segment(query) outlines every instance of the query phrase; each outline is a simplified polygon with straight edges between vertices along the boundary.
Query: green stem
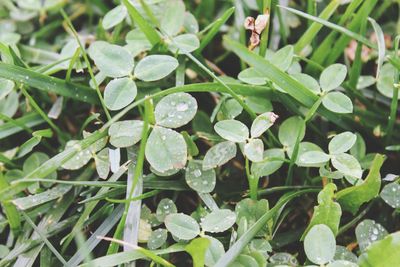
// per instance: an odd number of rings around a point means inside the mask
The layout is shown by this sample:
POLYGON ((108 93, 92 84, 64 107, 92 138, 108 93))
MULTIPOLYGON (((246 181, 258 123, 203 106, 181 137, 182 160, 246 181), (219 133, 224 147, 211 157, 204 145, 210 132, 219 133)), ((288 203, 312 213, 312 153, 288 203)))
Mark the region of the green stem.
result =
POLYGON ((268 20, 265 28, 261 34, 261 38, 260 42, 259 53, 260 56, 265 57, 267 48, 268 46, 269 33, 271 18, 271 4, 272 0, 263 0, 262 7, 262 8, 260 11, 261 14, 267 14, 269 15, 269 19, 268 20))
POLYGON ((68 16, 63 9, 60 9, 60 11, 76 40, 80 48, 83 57, 88 69, 89 74, 92 80, 96 90, 98 97, 108 120, 110 120, 111 116, 106 106, 103 98, 98 84, 96 80, 89 60, 86 52, 72 23, 68 16))
MULTIPOLYGON (((394 126, 396 119, 398 104, 399 86, 399 71, 396 67, 394 73, 394 83, 392 100, 391 104, 390 115, 386 131, 387 134, 386 139, 386 144, 388 144, 391 142, 392 134, 394 126)), ((395 40, 395 57, 398 58, 398 52, 399 48, 400 36, 397 36, 395 40)))
POLYGON ((257 200, 258 196, 258 183, 259 177, 257 177, 251 174, 249 161, 247 157, 245 160, 245 166, 246 174, 248 179, 250 194, 251 199, 256 200, 257 200))

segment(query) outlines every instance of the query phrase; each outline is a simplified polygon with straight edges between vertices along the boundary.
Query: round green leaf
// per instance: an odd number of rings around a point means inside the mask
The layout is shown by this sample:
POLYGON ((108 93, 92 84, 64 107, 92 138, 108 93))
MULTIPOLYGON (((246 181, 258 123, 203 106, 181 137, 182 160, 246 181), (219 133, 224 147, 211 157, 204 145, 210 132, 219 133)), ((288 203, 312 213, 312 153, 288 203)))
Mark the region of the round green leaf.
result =
MULTIPOLYGON (((383 95, 389 98, 393 98, 394 88, 393 83, 394 85, 394 80, 395 68, 389 63, 382 65, 382 67, 376 85, 378 91, 383 95)), ((400 99, 400 93, 397 98, 400 99)))
POLYGON ((262 85, 266 84, 267 81, 265 77, 254 68, 252 67, 245 69, 238 74, 238 79, 243 82, 248 84, 257 85, 262 85))
POLYGON ((356 135, 350 132, 343 132, 333 137, 329 144, 328 149, 330 154, 340 154, 346 152, 352 148, 355 143, 357 139, 356 135))
POLYGON ((128 50, 120 46, 108 43, 104 41, 95 41, 89 48, 89 55, 94 61, 96 65, 101 72, 107 76, 115 78, 129 75, 132 71, 134 64, 133 57, 128 50))
POLYGON ((400 185, 396 182, 392 182, 394 183, 387 184, 383 189, 380 194, 381 198, 389 205, 393 208, 400 208, 400 193, 399 195, 400 189, 400 185))
POLYGON ((217 119, 220 120, 233 119, 242 113, 243 109, 241 105, 234 99, 228 99, 222 103, 219 111, 217 115, 217 119))
POLYGON ((179 64, 177 60, 173 57, 166 55, 150 55, 141 60, 137 65, 134 71, 134 75, 139 79, 145 81, 154 81, 159 80, 167 76, 171 73, 177 68, 179 64))
POLYGON ((288 45, 273 53, 270 57, 267 53, 266 57, 271 61, 272 65, 273 64, 279 68, 280 70, 285 71, 291 66, 293 60, 294 52, 294 48, 292 45, 288 45))
POLYGON ((378 223, 372 220, 366 219, 357 225, 355 232, 358 244, 361 251, 362 252, 364 252, 367 248, 369 246, 373 243, 384 238, 384 237, 388 235, 388 233, 384 227, 378 223))
POLYGON ((342 84, 346 77, 347 73, 347 69, 345 65, 341 64, 334 64, 324 69, 325 70, 321 73, 320 80, 320 84, 323 91, 329 91, 337 88, 342 84))
POLYGON ((244 98, 244 101, 254 112, 259 114, 262 113, 268 112, 273 110, 272 104, 271 101, 266 98, 254 96, 249 96, 244 98))
POLYGON ((102 24, 103 28, 107 30, 113 27, 122 22, 125 18, 127 14, 127 10, 125 6, 123 5, 119 5, 107 12, 103 19, 102 24))
POLYGON ((216 233, 223 232, 227 230, 231 227, 232 227, 236 220, 236 213, 228 209, 218 209, 213 211, 206 216, 204 218, 201 223, 201 228, 202 226, 203 231, 207 232, 216 233))
POLYGON ((307 234, 304 240, 304 249, 308 259, 312 262, 316 264, 324 264, 332 260, 335 254, 336 246, 336 242, 335 237, 331 229, 327 226, 323 224, 319 224, 314 226, 313 226, 307 234))
MULTIPOLYGON (((88 148, 78 152, 78 153, 61 166, 63 167, 62 168, 69 170, 75 170, 79 169, 88 163, 92 157, 92 154, 90 148, 88 148)), ((71 140, 66 143, 65 149, 67 149, 73 147, 78 144, 79 144, 79 140, 71 140)))
POLYGON ((263 152, 263 161, 256 163, 252 164, 251 168, 251 172, 258 177, 266 176, 271 174, 278 170, 283 164, 283 160, 285 159, 285 155, 283 150, 281 149, 269 149, 263 152))
POLYGON ((332 165, 339 171, 345 175, 348 175, 355 178, 361 178, 362 174, 362 170, 360 165, 356 158, 348 154, 343 153, 341 154, 333 155, 331 161, 332 161, 332 165))
POLYGON ((110 138, 110 142, 113 146, 118 147, 128 147, 133 145, 140 141, 143 129, 143 121, 137 120, 127 120, 125 121, 120 121, 113 123, 110 127, 108 131, 110 138))
POLYGON ((296 141, 298 135, 300 134, 300 141, 304 138, 305 134, 305 127, 301 126, 305 123, 304 122, 301 118, 297 116, 294 116, 287 119, 283 122, 279 128, 278 137, 282 145, 289 147, 294 145, 296 141), (302 132, 299 131, 302 129, 302 132))
POLYGON ((295 73, 297 74, 292 74, 293 79, 294 78, 302 84, 308 89, 313 92, 318 94, 319 92, 320 94, 321 90, 319 83, 311 76, 303 73, 295 73))
POLYGON ((173 53, 177 53, 178 52, 179 54, 190 53, 194 51, 198 48, 199 48, 200 44, 199 40, 195 34, 182 34, 173 38, 172 43, 170 46, 170 48, 173 53))
POLYGON ((0 79, 0 100, 4 98, 12 91, 14 87, 14 83, 13 81, 1 78, 0 79))
POLYGON ((336 248, 336 250, 334 258, 335 261, 341 261, 339 260, 349 261, 355 263, 357 263, 358 257, 344 246, 337 245, 336 248))
POLYGON ((185 180, 189 187, 196 191, 200 193, 209 193, 214 190, 216 182, 216 175, 214 170, 212 169, 207 170, 203 170, 202 165, 202 161, 193 160, 188 163, 185 174, 185 180))
POLYGON ((208 170, 222 165, 226 163, 231 159, 236 156, 237 151, 236 144, 230 141, 226 141, 217 144, 210 148, 207 152, 204 158, 203 163, 203 170, 208 170))
POLYGON ((323 97, 322 104, 329 110, 336 113, 352 113, 353 109, 353 105, 350 98, 348 97, 344 94, 340 92, 331 92, 329 93, 323 97))
POLYGON ((151 133, 146 144, 145 152, 146 158, 153 168, 160 172, 165 172, 172 169, 180 169, 184 168, 187 160, 187 146, 185 141, 182 135, 170 129, 165 128, 156 126, 151 133))
POLYGON ((104 92, 104 101, 108 109, 113 110, 118 110, 124 108, 134 100, 137 94, 137 90, 135 82, 131 79, 126 77, 124 78, 119 78, 111 80, 107 85, 104 92))
POLYGON ((246 125, 245 125, 239 121, 235 120, 225 120, 219 122, 215 124, 214 128, 217 133, 223 138, 230 141, 240 143, 245 142, 249 137, 249 131, 246 125))
POLYGON ((251 137, 254 138, 261 136, 261 135, 273 125, 278 117, 277 115, 272 112, 266 112, 256 117, 252 124, 250 132, 251 132, 251 137))
POLYGON ((250 255, 244 254, 240 254, 235 260, 232 264, 228 265, 231 267, 259 267, 259 265, 257 261, 252 257, 250 255))
POLYGON ((167 198, 163 198, 158 204, 156 212, 156 218, 161 222, 162 222, 166 219, 165 218, 167 215, 177 213, 177 209, 174 203, 171 199, 167 198))
POLYGON ((200 229, 198 223, 191 217, 185 214, 181 213, 177 213, 175 214, 171 214, 165 217, 165 225, 169 232, 170 232, 175 236, 180 239, 185 240, 190 240, 194 238, 200 233, 200 229))
POLYGON ((321 151, 308 151, 304 153, 302 153, 299 157, 299 164, 301 164, 301 166, 319 166, 329 161, 330 157, 330 156, 325 153, 321 151))
POLYGON ((161 229, 156 229, 156 230, 152 232, 147 242, 147 244, 148 248, 152 250, 160 248, 166 242, 168 235, 168 233, 166 229, 163 229, 159 228, 161 229))
POLYGON ((199 26, 196 17, 191 13, 187 11, 186 13, 185 11, 184 22, 184 27, 186 32, 195 34, 198 33, 199 30, 199 26))
POLYGON ((327 267, 357 267, 359 266, 355 263, 349 261, 343 260, 338 260, 328 264, 327 267))
POLYGON ((210 240, 210 244, 205 254, 205 265, 208 266, 214 266, 219 259, 225 252, 223 244, 217 239, 213 237, 209 236, 205 236, 206 238, 210 240))
POLYGON ((96 154, 94 158, 96 167, 96 170, 100 178, 105 179, 106 179, 109 173, 110 169, 109 150, 108 148, 105 148, 96 154))
POLYGON ((197 100, 187 93, 175 93, 167 96, 161 99, 155 108, 155 115, 156 123, 161 126, 171 128, 177 128, 186 124, 192 120, 196 114, 197 108, 197 100))
POLYGON ((264 146, 263 141, 260 139, 250 139, 249 142, 244 145, 244 153, 245 155, 250 161, 255 162, 259 162, 263 160, 263 156, 264 146))
POLYGON ((160 25, 161 30, 170 36, 174 36, 180 32, 182 28, 184 23, 185 11, 185 7, 184 3, 180 0, 172 0, 170 1, 165 1, 165 6, 163 7, 160 25))

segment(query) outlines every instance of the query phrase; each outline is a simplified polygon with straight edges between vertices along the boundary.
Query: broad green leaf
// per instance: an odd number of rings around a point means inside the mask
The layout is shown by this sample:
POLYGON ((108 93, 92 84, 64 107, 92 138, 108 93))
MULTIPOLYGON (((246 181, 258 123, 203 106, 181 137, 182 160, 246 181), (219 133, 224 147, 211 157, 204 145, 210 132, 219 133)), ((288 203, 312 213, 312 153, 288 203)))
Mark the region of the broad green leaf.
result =
POLYGON ((236 117, 242 113, 243 109, 243 107, 234 99, 229 99, 225 101, 224 100, 217 115, 217 119, 220 120, 234 119, 236 117))
POLYGON ((400 190, 400 186, 397 182, 393 182, 384 186, 384 187, 380 194, 381 198, 389 205, 393 208, 400 208, 400 193, 399 195, 400 190))
POLYGON ((368 247, 369 246, 375 242, 382 239, 386 236, 388 235, 388 233, 384 227, 378 223, 372 220, 366 219, 357 225, 355 232, 358 244, 361 251, 361 252, 365 252, 365 251, 368 247))
POLYGON ((303 238, 313 226, 319 224, 323 224, 329 227, 335 236, 337 235, 340 222, 341 215, 342 213, 340 205, 334 201, 335 194, 335 190, 337 189, 336 185, 332 183, 328 183, 318 195, 318 206, 315 206, 313 215, 309 224, 303 235, 303 238))
POLYGON ((358 137, 354 134, 350 132, 343 132, 333 137, 331 141, 329 143, 328 149, 330 154, 339 154, 344 153, 351 149, 355 143, 357 138, 358 137))
POLYGON ((344 94, 340 92, 329 92, 328 94, 323 97, 322 104, 329 110, 336 113, 352 113, 353 111, 353 105, 350 98, 348 97, 344 94))
POLYGON ((188 252, 192 257, 193 263, 193 267, 204 267, 205 261, 205 255, 209 247, 211 242, 208 238, 204 237, 200 237, 193 240, 185 247, 186 252, 188 252))
MULTIPOLYGON (((296 163, 299 166, 304 166, 300 163, 300 159, 301 157, 304 153, 312 151, 323 152, 323 150, 317 145, 313 143, 305 141, 306 142, 301 142, 298 147, 298 153, 296 163)), ((286 152, 289 158, 292 158, 294 147, 295 146, 291 146, 287 148, 286 152)))
POLYGON ((307 74, 301 73, 295 73, 297 74, 292 74, 293 79, 294 78, 306 87, 306 88, 315 93, 318 94, 322 91, 321 90, 319 83, 311 76, 307 74))
MULTIPOLYGON (((237 217, 236 222, 239 223, 242 219, 246 220, 248 228, 249 228, 266 213, 269 211, 269 204, 268 200, 264 199, 258 200, 254 200, 247 198, 242 200, 236 205, 235 210, 237 217)), ((256 236, 263 236, 269 233, 269 223, 266 223, 258 233, 256 233, 256 236)))
POLYGON ((134 65, 133 57, 128 50, 120 46, 108 43, 104 41, 97 41, 92 43, 88 51, 90 56, 94 61, 99 70, 107 76, 115 78, 129 75, 132 72, 134 65))
POLYGON ((122 5, 119 5, 117 6, 106 13, 103 19, 102 24, 103 28, 106 30, 107 30, 117 25, 123 21, 127 15, 127 11, 126 7, 122 5))
POLYGON ((199 29, 199 26, 196 17, 191 13, 187 11, 186 13, 185 11, 184 21, 184 25, 183 25, 186 32, 195 34, 198 33, 199 29))
POLYGON ((337 88, 342 84, 346 77, 347 73, 347 69, 345 65, 341 64, 333 64, 324 69, 320 77, 320 85, 323 91, 329 91, 333 90, 337 88))
POLYGON ((168 235, 168 234, 167 230, 160 228, 152 232, 147 242, 147 246, 152 250, 157 249, 164 245, 167 239, 168 235))
POLYGON ((185 167, 187 159, 187 146, 184 139, 182 135, 170 129, 165 128, 156 126, 151 133, 146 144, 145 154, 146 158, 153 168, 160 172, 165 172, 172 169, 181 169, 185 167))
POLYGON ((209 236, 205 236, 206 238, 210 240, 210 245, 207 250, 205 254, 205 265, 208 266, 214 266, 215 264, 218 260, 225 252, 223 244, 217 239, 213 237, 209 236))
POLYGON ((305 127, 301 126, 304 124, 304 120, 297 116, 294 116, 287 119, 280 125, 278 135, 279 140, 281 144, 287 147, 289 146, 293 146, 295 144, 297 137, 298 136, 300 131, 300 137, 299 139, 300 141, 304 138, 305 134, 305 127))
POLYGON ((293 59, 294 53, 294 49, 292 45, 288 45, 280 49, 271 55, 271 57, 267 52, 266 58, 273 64, 280 69, 280 70, 285 71, 291 66, 293 59))
POLYGON ((110 142, 113 146, 118 147, 128 147, 133 145, 140 141, 143 129, 143 121, 137 120, 128 120, 122 121, 114 122, 110 127, 108 131, 110 138, 110 142))
MULTIPOLYGON (((105 137, 98 139, 98 140, 89 146, 89 148, 92 153, 96 153, 105 147, 107 143, 107 137, 105 137)), ((85 139, 94 134, 86 131, 82 131, 84 132, 82 134, 85 139)))
POLYGON ((362 136, 358 133, 356 133, 356 140, 355 144, 351 147, 350 152, 351 156, 352 155, 359 160, 361 160, 365 157, 366 153, 366 144, 362 136))
POLYGON ((125 40, 127 44, 125 48, 129 50, 134 57, 135 57, 142 52, 151 49, 152 45, 151 44, 146 37, 146 35, 138 28, 137 28, 130 31, 126 34, 125 40))
POLYGON ((382 240, 375 242, 367 248, 365 253, 362 254, 359 258, 358 265, 361 267, 386 267, 397 266, 400 261, 400 253, 397 252, 400 250, 400 232, 396 232, 387 236, 382 240))
POLYGON ((360 267, 357 264, 349 261, 343 260, 337 260, 333 262, 332 262, 327 265, 327 267, 360 267))
POLYGON ((175 93, 164 97, 158 103, 155 108, 155 112, 154 112, 156 123, 161 126, 171 128, 177 128, 182 126, 186 124, 192 120, 196 114, 197 108, 197 103, 196 99, 187 93, 175 93))
POLYGON ((379 194, 381 183, 380 169, 383 164, 385 158, 383 155, 377 154, 375 157, 368 175, 365 180, 362 184, 346 188, 338 192, 336 195, 337 200, 340 204, 343 210, 347 210, 355 214, 363 203, 368 202, 379 194))
POLYGON ((214 168, 218 166, 221 166, 226 163, 231 159, 236 156, 237 151, 236 144, 230 141, 226 141, 217 144, 210 148, 207 152, 204 158, 203 163, 203 170, 208 170, 214 168))
POLYGON ((336 242, 335 237, 333 233, 329 227, 323 224, 317 224, 312 227, 309 231, 305 237, 304 242, 304 249, 308 259, 312 262, 316 264, 321 264, 319 265, 325 264, 332 260, 335 254, 336 246, 336 242))
POLYGON ((331 160, 333 167, 334 167, 339 171, 345 175, 346 175, 359 179, 362 177, 362 170, 360 165, 356 158, 349 154, 343 153, 339 154, 332 155, 331 160))
POLYGON ((262 85, 266 84, 267 80, 263 75, 254 68, 250 67, 250 68, 245 69, 238 74, 238 79, 243 82, 246 83, 254 85, 262 85))
POLYGON ((107 178, 110 170, 110 164, 109 153, 109 149, 107 148, 105 148, 102 150, 94 156, 95 163, 96 165, 96 170, 100 178, 105 179, 107 178))
POLYGON ((7 96, 13 89, 15 84, 14 83, 13 81, 1 78, 0 79, 0 100, 1 100, 7 96))
POLYGON ((171 214, 165 217, 165 224, 169 232, 173 233, 172 234, 180 239, 185 240, 190 240, 194 238, 200 233, 200 229, 198 223, 191 217, 185 214, 181 213, 177 213, 175 214, 171 214))
POLYGON ((230 265, 228 266, 237 267, 245 267, 243 266, 250 267, 258 267, 259 265, 257 261, 252 257, 250 255, 244 254, 242 254, 238 256, 234 262, 230 265))
POLYGON ((1 100, 0 101, 0 113, 11 118, 15 115, 18 109, 19 103, 19 94, 15 91, 11 91, 6 97, 1 100))
POLYGON ((125 107, 132 102, 135 98, 137 94, 137 90, 135 82, 131 79, 126 77, 124 78, 119 78, 111 80, 107 85, 104 92, 104 101, 108 109, 113 110, 119 110, 125 107))
POLYGON ((214 170, 212 169, 207 170, 203 170, 203 165, 202 161, 194 160, 189 161, 185 174, 185 180, 189 187, 196 191, 200 193, 209 193, 213 191, 215 187, 216 183, 216 175, 214 170))
MULTIPOLYGON (((90 148, 85 149, 80 151, 70 159, 62 165, 62 168, 69 170, 75 170, 79 169, 88 163, 92 157, 92 154, 90 148)), ((65 151, 66 150, 76 145, 79 144, 79 140, 72 140, 68 141, 65 147, 65 151)))
POLYGON ((185 11, 185 7, 184 3, 180 0, 172 0, 170 1, 166 1, 164 7, 163 12, 160 23, 161 30, 165 32, 166 34, 170 36, 174 36, 180 32, 182 28, 184 23, 185 11))
POLYGON ((358 257, 344 246, 337 245, 334 259, 336 261, 343 260, 355 263, 357 263, 358 257))
POLYGON ((256 138, 260 136, 273 125, 278 117, 277 115, 272 112, 266 112, 256 117, 253 122, 250 130, 252 138, 256 138))
POLYGON ((240 143, 245 142, 249 137, 249 131, 246 125, 245 125, 239 121, 235 120, 225 120, 219 122, 215 124, 214 128, 217 133, 223 138, 230 141, 240 143))
POLYGON ((280 252, 273 254, 269 259, 269 261, 275 265, 284 267, 293 266, 297 266, 299 265, 298 261, 294 255, 284 252, 280 252))
POLYGON ((177 60, 173 57, 166 55, 150 55, 141 60, 137 65, 134 71, 134 76, 139 79, 147 82, 152 81, 156 81, 161 79, 167 76, 171 73, 177 68, 179 64, 177 60))
POLYGON ((223 232, 227 230, 234 225, 234 224, 236 220, 236 214, 232 211, 228 209, 218 209, 213 211, 206 216, 204 218, 201 223, 201 227, 203 231, 207 232, 216 233, 223 232))
POLYGON ((301 166, 317 167, 329 161, 330 160, 330 156, 327 154, 321 151, 308 151, 306 152, 301 154, 299 157, 298 161, 301 166))
POLYGON ((174 202, 171 199, 167 198, 163 198, 158 204, 156 212, 156 217, 158 221, 162 222, 166 219, 165 218, 167 215, 177 213, 177 209, 174 202))
MULTIPOLYGON (((395 69, 391 64, 387 63, 382 66, 380 74, 377 80, 377 82, 376 86, 378 91, 383 95, 389 98, 393 98, 394 88, 393 83, 394 85, 394 77, 395 69)), ((400 98, 400 93, 398 96, 399 100, 400 98)))
POLYGON ((245 156, 251 161, 254 162, 260 162, 263 160, 264 144, 262 140, 257 138, 258 139, 250 139, 249 142, 244 145, 244 152, 245 156))
POLYGON ((273 173, 279 169, 283 164, 285 157, 284 152, 282 149, 272 148, 274 149, 269 149, 263 152, 263 161, 257 163, 253 163, 251 167, 251 171, 255 176, 260 177, 269 175, 273 173))
POLYGON ((244 98, 244 102, 256 113, 259 114, 272 111, 273 109, 271 101, 265 98, 261 97, 252 96, 248 96, 244 98))
POLYGON ((170 48, 173 53, 177 53, 181 54, 190 53, 194 51, 199 48, 200 44, 199 40, 195 34, 182 34, 173 38, 171 43, 170 48))

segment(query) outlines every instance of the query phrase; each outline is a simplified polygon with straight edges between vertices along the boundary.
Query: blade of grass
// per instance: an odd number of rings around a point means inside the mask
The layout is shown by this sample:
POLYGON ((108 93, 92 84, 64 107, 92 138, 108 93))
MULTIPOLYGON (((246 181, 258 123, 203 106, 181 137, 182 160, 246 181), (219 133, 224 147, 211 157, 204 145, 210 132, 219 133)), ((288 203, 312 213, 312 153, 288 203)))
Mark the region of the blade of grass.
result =
MULTIPOLYGON (((306 46, 311 44, 320 30, 321 30, 322 26, 320 23, 314 21, 307 29, 306 31, 296 43, 294 46, 294 50, 296 54, 297 54, 301 53, 306 46)), ((338 8, 341 2, 340 0, 334 0, 329 3, 321 13, 319 16, 320 19, 328 20, 338 8)))
POLYGON ((248 229, 229 249, 226 253, 221 256, 215 265, 215 267, 225 267, 232 263, 236 258, 241 253, 244 248, 262 228, 266 225, 268 221, 272 219, 278 211, 282 209, 285 205, 293 199, 301 195, 308 193, 315 192, 319 191, 316 189, 307 189, 285 195, 280 199, 276 205, 267 212, 250 227, 248 229))
MULTIPOLYGON (((389 145, 391 141, 392 137, 393 129, 396 121, 398 105, 399 87, 399 68, 396 68, 394 72, 394 77, 393 94, 390 109, 390 114, 388 123, 386 129, 386 145, 389 145)), ((397 60, 399 57, 398 51, 399 51, 400 36, 396 36, 395 41, 395 56, 397 60)))
POLYGON ((88 87, 72 83, 69 83, 63 80, 53 77, 38 73, 34 71, 25 69, 20 67, 0 62, 0 77, 18 82, 37 89, 47 92, 52 92, 62 96, 68 97, 77 100, 93 104, 99 103, 95 91, 88 87))
POLYGON ((26 221, 35 231, 40 237, 47 246, 53 253, 62 264, 64 265, 67 263, 63 257, 62 256, 51 243, 47 238, 43 232, 38 228, 30 218, 31 217, 27 216, 25 212, 21 211, 21 213, 24 217, 26 221))
POLYGON ((138 11, 132 4, 130 1, 126 0, 122 0, 122 2, 126 7, 131 18, 131 20, 135 22, 143 33, 144 33, 146 37, 153 46, 159 43, 163 42, 160 36, 156 30, 144 19, 138 11))
POLYGON ((121 217, 123 213, 124 209, 124 205, 118 205, 113 211, 96 230, 91 236, 83 245, 84 248, 85 246, 85 250, 78 250, 64 266, 70 267, 74 267, 79 265, 94 248, 99 244, 101 240, 96 237, 100 235, 102 236, 107 234, 115 225, 121 217))
POLYGON ((212 26, 204 37, 201 38, 200 47, 196 50, 195 55, 199 56, 204 49, 213 39, 219 31, 221 27, 225 24, 234 12, 236 7, 232 7, 230 8, 224 12, 222 16, 213 22, 212 26))
POLYGON ((59 10, 72 33, 75 39, 79 46, 80 50, 85 62, 88 69, 89 74, 96 90, 98 98, 104 111, 107 118, 109 121, 111 118, 111 116, 106 106, 102 95, 99 88, 98 84, 96 80, 89 60, 85 49, 81 42, 77 32, 76 31, 71 21, 68 16, 64 11, 65 10, 61 9, 59 10))
MULTIPOLYGON (((9 199, 5 199, 5 200, 1 202, 5 216, 6 216, 10 228, 15 235, 18 236, 18 232, 20 231, 21 227, 21 219, 19 214, 18 211, 14 205, 8 202, 9 199)), ((5 188, 9 185, 5 178, 2 171, 1 173, 0 171, 0 188, 5 188)))
POLYGON ((266 52, 268 47, 269 36, 271 20, 272 16, 272 11, 271 13, 272 7, 271 9, 272 0, 262 0, 262 6, 260 10, 258 11, 262 14, 270 15, 265 28, 261 34, 260 42, 259 51, 260 56, 265 57, 266 52))
POLYGON ((381 28, 377 22, 373 19, 372 18, 368 18, 368 20, 372 25, 376 35, 377 40, 378 54, 377 68, 376 77, 377 80, 379 76, 381 68, 383 64, 385 58, 386 48, 385 39, 384 34, 381 28))

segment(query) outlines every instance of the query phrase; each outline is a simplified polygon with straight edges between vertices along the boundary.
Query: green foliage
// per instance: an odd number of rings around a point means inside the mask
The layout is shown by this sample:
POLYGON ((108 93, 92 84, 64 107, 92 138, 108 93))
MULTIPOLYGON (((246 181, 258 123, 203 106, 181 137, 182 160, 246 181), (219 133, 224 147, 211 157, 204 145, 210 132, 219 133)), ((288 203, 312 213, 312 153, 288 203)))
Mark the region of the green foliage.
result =
POLYGON ((398 264, 399 175, 398 171, 400 135, 398 112, 400 62, 398 53, 400 37, 396 37, 398 1, 357 0, 351 1, 289 1, 247 0, 243 1, 125 0, 120 1, 0 0, 0 241, 0 266, 116 266, 125 265, 190 266, 362 266, 392 267, 398 264))

